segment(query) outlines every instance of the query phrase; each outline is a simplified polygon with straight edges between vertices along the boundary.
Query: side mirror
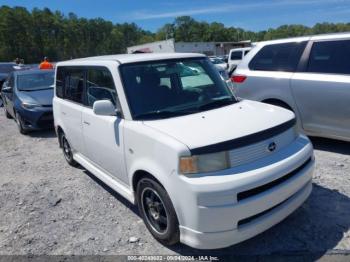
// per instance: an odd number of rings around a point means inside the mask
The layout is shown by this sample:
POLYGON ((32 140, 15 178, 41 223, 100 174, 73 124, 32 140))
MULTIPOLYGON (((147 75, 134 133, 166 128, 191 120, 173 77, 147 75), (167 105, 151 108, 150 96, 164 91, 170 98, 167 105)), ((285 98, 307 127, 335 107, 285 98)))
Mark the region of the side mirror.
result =
POLYGON ((95 101, 93 105, 93 111, 96 115, 109 116, 116 116, 117 114, 116 108, 110 100, 98 100, 100 101, 95 101))

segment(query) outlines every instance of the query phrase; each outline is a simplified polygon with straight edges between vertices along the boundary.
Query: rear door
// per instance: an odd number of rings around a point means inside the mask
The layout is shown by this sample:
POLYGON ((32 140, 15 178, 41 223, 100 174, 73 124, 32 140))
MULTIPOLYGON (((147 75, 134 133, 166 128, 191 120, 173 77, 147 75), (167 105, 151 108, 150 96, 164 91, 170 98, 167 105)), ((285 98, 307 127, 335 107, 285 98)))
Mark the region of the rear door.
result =
POLYGON ((84 154, 84 143, 82 133, 82 121, 83 99, 83 93, 85 82, 84 78, 85 76, 85 72, 83 68, 69 67, 59 67, 57 70, 56 89, 61 91, 60 92, 56 91, 56 94, 58 98, 57 107, 59 116, 58 116, 61 120, 63 129, 68 140, 73 150, 78 152, 84 154), (63 89, 59 88, 63 85, 63 89))
POLYGON ((109 99, 115 106, 119 105, 118 98, 112 75, 108 68, 104 67, 89 67, 87 70, 85 102, 86 107, 84 109, 82 118, 83 126, 83 132, 86 151, 86 157, 101 169, 105 171, 119 181, 125 184, 129 184, 128 178, 126 172, 124 158, 124 148, 123 131, 124 119, 119 116, 103 116, 94 114, 93 109, 94 101, 109 99))
POLYGON ((306 60, 301 72, 295 73, 290 84, 298 107, 300 112, 304 129, 309 132, 322 135, 323 133, 328 136, 350 138, 350 40, 321 40, 311 43, 309 51, 309 58, 306 60))

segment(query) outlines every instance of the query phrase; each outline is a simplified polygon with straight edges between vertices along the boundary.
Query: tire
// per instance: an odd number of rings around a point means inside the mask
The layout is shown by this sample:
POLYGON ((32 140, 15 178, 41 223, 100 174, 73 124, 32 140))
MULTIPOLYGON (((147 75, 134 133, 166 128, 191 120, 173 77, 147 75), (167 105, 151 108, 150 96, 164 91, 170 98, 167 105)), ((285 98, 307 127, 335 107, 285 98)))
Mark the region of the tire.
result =
POLYGON ((15 115, 16 119, 14 120, 16 121, 19 132, 24 135, 28 133, 28 131, 24 128, 24 124, 22 119, 20 115, 17 112, 15 115))
POLYGON ((152 235, 161 243, 165 245, 173 245, 179 242, 180 236, 178 219, 170 198, 164 188, 159 183, 152 179, 144 176, 137 184, 137 200, 139 212, 146 226, 152 235))
POLYGON ((74 167, 78 166, 78 164, 73 158, 73 154, 69 143, 67 139, 66 138, 65 134, 62 131, 59 136, 60 142, 60 144, 62 147, 64 157, 68 164, 74 167))
POLYGON ((4 109, 5 115, 7 119, 11 119, 12 117, 8 112, 6 108, 6 106, 4 106, 4 109))

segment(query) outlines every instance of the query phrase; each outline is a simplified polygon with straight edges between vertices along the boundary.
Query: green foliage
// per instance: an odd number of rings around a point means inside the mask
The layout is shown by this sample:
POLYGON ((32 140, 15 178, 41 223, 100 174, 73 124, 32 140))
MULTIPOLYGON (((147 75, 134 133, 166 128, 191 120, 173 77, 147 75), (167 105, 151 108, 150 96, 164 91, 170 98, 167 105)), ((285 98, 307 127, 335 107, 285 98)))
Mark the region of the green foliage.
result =
POLYGON ((57 61, 80 57, 109 54, 125 53, 128 46, 172 38, 179 42, 220 41, 236 41, 247 40, 258 41, 315 34, 350 31, 350 23, 319 23, 311 27, 300 25, 283 25, 275 29, 257 32, 247 31, 241 28, 231 27, 226 27, 221 23, 215 22, 209 23, 196 20, 188 16, 177 17, 173 23, 166 24, 155 33, 143 30, 134 23, 114 24, 101 18, 91 19, 79 18, 73 13, 65 15, 58 11, 54 12, 47 8, 41 9, 34 8, 30 13, 26 8, 20 7, 11 8, 7 6, 0 6, 0 61, 11 61, 18 57, 23 58, 26 63, 38 63, 44 56, 48 56, 52 61, 57 61))
POLYGON ((135 23, 114 24, 101 18, 93 19, 78 18, 75 14, 70 13, 65 17, 60 11, 53 12, 46 8, 42 10, 36 8, 29 12, 24 7, 17 7, 11 8, 7 6, 0 6, 0 61, 11 61, 18 57, 23 58, 26 63, 37 63, 41 61, 44 56, 48 56, 51 61, 56 61, 74 58, 108 54, 125 53, 127 46, 134 45, 143 42, 154 41, 154 34, 141 29, 135 23))

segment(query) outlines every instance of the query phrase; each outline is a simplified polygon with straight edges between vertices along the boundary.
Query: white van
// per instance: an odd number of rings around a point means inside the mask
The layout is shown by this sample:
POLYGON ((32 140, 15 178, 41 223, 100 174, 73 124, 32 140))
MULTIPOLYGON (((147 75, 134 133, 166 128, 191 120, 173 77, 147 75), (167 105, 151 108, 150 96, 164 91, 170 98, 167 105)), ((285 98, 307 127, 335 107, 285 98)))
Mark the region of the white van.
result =
POLYGON ((294 114, 290 111, 276 106, 250 101, 239 101, 232 94, 211 62, 204 55, 171 53, 173 54, 140 54, 105 56, 73 60, 57 64, 55 94, 53 105, 55 128, 66 160, 72 165, 80 164, 109 186, 138 207, 145 224, 154 237, 162 243, 169 245, 179 241, 195 248, 210 249, 226 247, 257 235, 284 219, 302 204, 311 192, 314 163, 313 148, 308 138, 297 133, 294 114))
POLYGON ((229 53, 228 60, 228 71, 231 76, 232 73, 236 68, 240 62, 241 62, 245 55, 247 55, 252 48, 253 47, 247 47, 243 48, 239 48, 231 49, 229 53))
POLYGON ((299 37, 259 42, 256 46, 240 64, 235 71, 231 79, 234 86, 234 91, 237 96, 280 106, 291 110, 296 114, 300 130, 307 135, 350 141, 350 123, 349 119, 350 113, 350 59, 350 33, 334 33, 329 34, 299 37))

